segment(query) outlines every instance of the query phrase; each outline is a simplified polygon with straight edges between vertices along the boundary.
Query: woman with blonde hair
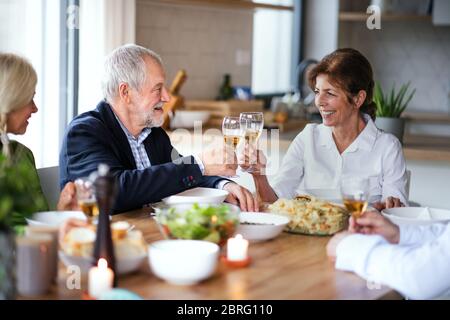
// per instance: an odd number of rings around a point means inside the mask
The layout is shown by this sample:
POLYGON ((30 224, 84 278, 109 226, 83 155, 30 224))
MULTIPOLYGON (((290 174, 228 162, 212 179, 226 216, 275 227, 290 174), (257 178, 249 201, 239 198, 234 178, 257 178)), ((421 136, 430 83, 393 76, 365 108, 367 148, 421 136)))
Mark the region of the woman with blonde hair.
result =
MULTIPOLYGON (((33 155, 31 151, 27 147, 20 143, 9 139, 8 134, 20 135, 25 134, 28 125, 28 121, 32 115, 38 111, 34 101, 35 90, 37 82, 37 75, 31 64, 25 59, 13 54, 0 53, 0 146, 1 154, 13 165, 16 163, 22 162, 29 166, 35 182, 30 187, 30 195, 37 205, 36 210, 48 210, 48 205, 41 189, 33 155)), ((59 210, 71 209, 76 207, 75 196, 75 188, 73 183, 68 183, 65 187, 61 194, 58 206, 59 210)))

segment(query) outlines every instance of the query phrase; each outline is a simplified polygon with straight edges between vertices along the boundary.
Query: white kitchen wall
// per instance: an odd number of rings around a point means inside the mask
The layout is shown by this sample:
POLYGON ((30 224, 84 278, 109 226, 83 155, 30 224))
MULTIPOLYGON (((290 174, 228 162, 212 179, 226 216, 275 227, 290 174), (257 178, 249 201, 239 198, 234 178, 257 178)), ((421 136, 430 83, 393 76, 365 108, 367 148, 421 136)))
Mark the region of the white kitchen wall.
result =
POLYGON ((305 0, 305 4, 304 41, 304 58, 320 60, 325 55, 337 49, 338 43, 338 24, 339 0, 305 0))
POLYGON ((147 0, 137 0, 137 25, 136 42, 155 51, 162 56, 166 68, 167 84, 172 81, 178 69, 184 68, 187 72, 188 79, 181 92, 187 99, 214 99, 218 93, 224 74, 231 73, 233 85, 251 86, 251 71, 253 11, 247 10, 212 8, 207 7, 163 4, 157 3, 147 0))
POLYGON ((366 28, 365 21, 357 22, 340 22, 340 28, 339 47, 352 47, 357 49, 367 56, 373 66, 376 80, 380 81, 384 88, 389 88, 395 82, 398 86, 411 80, 411 87, 416 88, 417 91, 408 109, 410 111, 450 113, 450 27, 441 27, 433 26, 431 22, 423 21, 397 21, 387 22, 382 20, 381 30, 370 30, 366 28))

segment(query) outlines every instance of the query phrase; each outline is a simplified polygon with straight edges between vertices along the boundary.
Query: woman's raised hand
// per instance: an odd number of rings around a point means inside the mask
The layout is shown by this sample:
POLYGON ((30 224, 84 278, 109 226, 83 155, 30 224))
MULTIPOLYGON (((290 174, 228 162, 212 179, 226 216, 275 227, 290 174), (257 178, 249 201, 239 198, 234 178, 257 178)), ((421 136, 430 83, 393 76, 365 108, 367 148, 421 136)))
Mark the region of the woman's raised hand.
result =
POLYGON ((243 150, 240 154, 238 158, 238 162, 240 166, 243 170, 248 172, 255 176, 260 175, 265 175, 267 160, 263 152, 250 145, 251 144, 246 144, 243 150))

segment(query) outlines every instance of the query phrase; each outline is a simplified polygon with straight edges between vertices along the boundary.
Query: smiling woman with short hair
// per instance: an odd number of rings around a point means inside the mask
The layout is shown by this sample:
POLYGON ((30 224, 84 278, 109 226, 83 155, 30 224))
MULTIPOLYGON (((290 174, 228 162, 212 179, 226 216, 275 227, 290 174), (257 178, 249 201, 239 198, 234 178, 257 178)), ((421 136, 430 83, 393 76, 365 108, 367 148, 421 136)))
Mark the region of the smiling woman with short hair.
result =
MULTIPOLYGON (((292 198, 299 194, 304 194, 313 189, 339 189, 342 178, 368 178, 370 187, 370 201, 378 208, 400 206, 407 203, 406 190, 406 167, 401 145, 397 138, 378 129, 373 122, 375 118, 375 105, 372 100, 374 84, 372 69, 369 62, 361 53, 354 49, 347 48, 337 50, 323 58, 309 73, 309 83, 315 94, 315 103, 323 119, 323 124, 308 124, 291 144, 271 187, 264 173, 265 160, 262 152, 258 151, 260 161, 253 169, 253 177, 263 202, 273 202, 279 198, 292 198)), ((248 159, 241 159, 244 163, 248 163, 248 159)))

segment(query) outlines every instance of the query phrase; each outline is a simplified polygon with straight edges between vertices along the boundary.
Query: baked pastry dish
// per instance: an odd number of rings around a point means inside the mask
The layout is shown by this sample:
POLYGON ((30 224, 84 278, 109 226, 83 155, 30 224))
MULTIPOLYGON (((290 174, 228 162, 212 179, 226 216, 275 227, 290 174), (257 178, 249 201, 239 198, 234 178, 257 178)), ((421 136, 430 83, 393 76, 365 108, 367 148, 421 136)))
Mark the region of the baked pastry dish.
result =
POLYGON ((290 232, 312 235, 331 235, 347 227, 349 215, 348 211, 343 207, 329 202, 323 201, 311 196, 301 195, 291 200, 285 199, 280 199, 268 207, 271 213, 287 216, 290 220, 289 224, 286 226, 286 230, 290 232))

